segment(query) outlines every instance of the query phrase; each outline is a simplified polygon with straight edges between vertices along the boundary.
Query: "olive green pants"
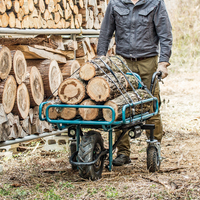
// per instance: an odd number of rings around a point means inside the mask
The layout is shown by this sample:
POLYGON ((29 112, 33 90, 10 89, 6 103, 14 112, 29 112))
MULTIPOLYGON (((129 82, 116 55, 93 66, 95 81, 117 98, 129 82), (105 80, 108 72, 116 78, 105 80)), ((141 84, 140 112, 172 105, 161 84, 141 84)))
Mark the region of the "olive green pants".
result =
MULTIPOLYGON (((153 73, 156 72, 158 64, 158 56, 154 57, 149 58, 139 61, 132 61, 128 59, 126 59, 129 68, 134 72, 140 75, 142 82, 146 85, 149 90, 153 73)), ((154 136, 160 143, 163 135, 162 121, 161 120, 160 112, 158 112, 158 114, 145 122, 148 124, 155 124, 154 136)), ((128 132, 127 132, 120 141, 118 145, 117 146, 118 150, 118 154, 123 154, 129 156, 130 156, 130 137, 128 136, 128 132)), ((157 83, 155 89, 154 96, 158 99, 159 107, 161 103, 160 96, 159 83, 157 83)), ((115 139, 116 141, 122 131, 118 129, 119 130, 115 130, 115 139)), ((146 130, 147 137, 149 138, 150 132, 146 130)), ((150 112, 153 112, 153 105, 150 110, 150 112)))

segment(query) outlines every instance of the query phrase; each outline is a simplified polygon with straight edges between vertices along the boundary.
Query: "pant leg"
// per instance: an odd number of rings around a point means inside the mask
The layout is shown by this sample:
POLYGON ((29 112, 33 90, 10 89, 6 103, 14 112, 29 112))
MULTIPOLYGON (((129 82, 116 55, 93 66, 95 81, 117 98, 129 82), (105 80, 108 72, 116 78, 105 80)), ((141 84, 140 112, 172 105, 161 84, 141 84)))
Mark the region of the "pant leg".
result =
MULTIPOLYGON (((117 155, 122 154, 127 155, 125 156, 130 156, 130 138, 128 134, 128 131, 121 139, 118 144, 117 146, 118 150, 117 155)), ((116 129, 114 130, 115 134, 115 141, 116 141, 122 132, 122 130, 116 129)), ((126 59, 128 66, 132 71, 133 66, 133 62, 127 59, 126 59)))
MULTIPOLYGON (((139 75, 140 75, 143 82, 147 87, 149 90, 153 73, 156 72, 158 64, 158 57, 156 56, 151 58, 150 58, 140 61, 137 62, 138 67, 139 71, 139 75)), ((155 124, 154 136, 160 143, 163 135, 163 129, 161 117, 160 113, 159 111, 157 115, 152 117, 148 120, 147 119, 147 124, 155 124)), ((159 83, 157 83, 155 88, 155 92, 154 95, 158 100, 159 108, 161 104, 160 95, 159 83)), ((147 135, 148 139, 150 135, 150 131, 146 131, 147 135)), ((153 105, 150 110, 152 113, 153 111, 153 105)))

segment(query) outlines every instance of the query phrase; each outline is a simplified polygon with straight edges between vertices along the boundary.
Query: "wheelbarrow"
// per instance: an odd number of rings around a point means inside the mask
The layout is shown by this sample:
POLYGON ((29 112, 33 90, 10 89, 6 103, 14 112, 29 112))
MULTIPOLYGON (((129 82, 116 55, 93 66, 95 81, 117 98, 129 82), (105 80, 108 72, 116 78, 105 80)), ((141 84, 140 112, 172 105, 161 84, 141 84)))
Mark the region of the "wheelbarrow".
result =
MULTIPOLYGON (((73 139, 70 145, 71 157, 70 155, 69 161, 73 169, 78 169, 81 177, 96 180, 101 178, 104 165, 104 160, 108 159, 109 162, 107 167, 110 172, 112 169, 113 153, 120 141, 127 131, 131 139, 135 139, 141 136, 142 130, 150 130, 150 137, 147 141, 147 168, 150 172, 154 172, 160 170, 161 158, 158 140, 154 139, 154 134, 155 124, 145 124, 146 121, 158 113, 158 100, 152 95, 156 81, 158 81, 161 77, 161 72, 155 72, 152 77, 150 92, 142 82, 138 74, 133 73, 120 58, 118 59, 126 66, 129 71, 128 74, 136 77, 138 81, 138 88, 143 88, 151 94, 151 98, 134 102, 130 102, 124 105, 122 109, 122 120, 118 121, 115 121, 115 111, 111 106, 101 105, 79 105, 57 104, 49 105, 46 109, 46 117, 43 116, 42 111, 44 105, 48 103, 48 101, 41 103, 39 107, 39 114, 40 120, 44 120, 55 125, 60 130, 68 128, 68 136, 73 139), (87 108, 110 109, 112 113, 112 117, 111 121, 106 121, 103 119, 90 121, 86 121, 79 117, 72 120, 56 119, 49 119, 49 109, 53 107, 56 108, 87 108), (146 103, 152 103, 154 108, 152 112, 147 112, 135 115, 133 114, 128 117, 126 115, 126 109, 133 111, 136 106, 141 106, 146 103), (108 133, 108 148, 105 148, 102 136, 100 131, 92 130, 94 129, 98 129, 108 133), (122 133, 118 138, 113 145, 113 129, 121 129, 122 133), (83 129, 85 130, 90 129, 90 131, 84 132, 83 129)), ((105 66, 113 73, 109 66, 105 66)), ((94 64, 95 64, 95 61, 90 61, 94 64)), ((127 79, 126 75, 122 72, 127 79)))

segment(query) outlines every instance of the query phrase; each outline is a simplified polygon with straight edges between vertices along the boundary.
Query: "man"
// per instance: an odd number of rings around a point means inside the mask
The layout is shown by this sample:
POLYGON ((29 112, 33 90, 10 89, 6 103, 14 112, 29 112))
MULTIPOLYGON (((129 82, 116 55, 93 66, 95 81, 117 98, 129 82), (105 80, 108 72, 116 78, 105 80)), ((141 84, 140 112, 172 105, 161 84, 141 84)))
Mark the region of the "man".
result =
MULTIPOLYGON (((100 33, 97 52, 98 56, 106 55, 110 41, 115 30, 116 50, 116 54, 123 56, 126 60, 129 67, 132 71, 138 73, 141 77, 144 84, 150 89, 150 84, 153 73, 157 71, 162 71, 162 78, 165 78, 168 74, 169 59, 171 55, 172 39, 171 24, 166 9, 165 5, 163 0, 110 0, 105 14, 100 33), (158 54, 160 54, 159 59, 159 63, 158 60, 158 54)), ((130 138, 126 133, 118 145, 118 155, 113 161, 113 165, 122 165, 130 162, 130 138)), ((146 122, 149 124, 155 124, 154 137, 161 143, 163 132, 160 113, 159 113, 146 122)), ((159 85, 157 83, 155 90, 154 96, 157 97, 160 105, 159 85)), ((121 132, 119 129, 116 133, 116 138, 118 138, 121 132)), ((149 136, 149 132, 147 132, 147 136, 149 136)))

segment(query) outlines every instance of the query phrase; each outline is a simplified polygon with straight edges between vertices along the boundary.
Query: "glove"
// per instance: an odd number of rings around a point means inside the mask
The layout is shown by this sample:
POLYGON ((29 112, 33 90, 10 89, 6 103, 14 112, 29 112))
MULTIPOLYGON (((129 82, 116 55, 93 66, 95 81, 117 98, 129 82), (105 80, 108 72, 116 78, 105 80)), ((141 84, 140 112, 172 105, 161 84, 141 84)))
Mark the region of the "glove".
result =
POLYGON ((162 79, 163 79, 168 76, 168 69, 167 68, 170 64, 167 62, 162 62, 158 63, 158 65, 157 72, 161 71, 162 73, 162 79))

